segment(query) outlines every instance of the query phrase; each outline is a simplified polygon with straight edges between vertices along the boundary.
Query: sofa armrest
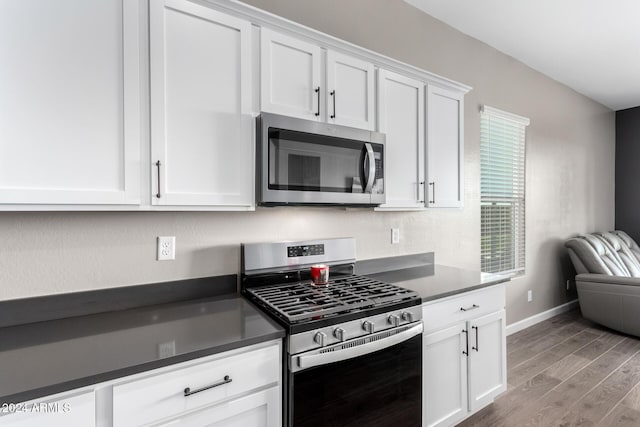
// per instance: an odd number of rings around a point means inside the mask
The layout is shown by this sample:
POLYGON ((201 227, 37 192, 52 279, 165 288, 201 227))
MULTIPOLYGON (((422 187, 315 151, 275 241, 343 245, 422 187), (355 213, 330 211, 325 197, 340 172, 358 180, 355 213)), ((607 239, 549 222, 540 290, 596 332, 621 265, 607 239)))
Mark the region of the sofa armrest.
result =
POLYGON ((606 284, 619 285, 640 286, 640 277, 625 277, 602 274, 584 273, 576 275, 576 282, 582 282, 601 283, 606 284))

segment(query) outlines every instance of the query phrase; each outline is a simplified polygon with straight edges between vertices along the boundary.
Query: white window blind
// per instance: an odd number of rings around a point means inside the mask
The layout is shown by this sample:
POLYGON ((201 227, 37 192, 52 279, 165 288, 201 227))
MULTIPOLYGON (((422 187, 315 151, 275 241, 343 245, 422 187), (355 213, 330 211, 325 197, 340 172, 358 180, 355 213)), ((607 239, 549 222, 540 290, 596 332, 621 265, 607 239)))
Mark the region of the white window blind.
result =
POLYGON ((529 119, 483 105, 481 116, 481 272, 515 274, 524 273, 525 261, 525 130, 529 123, 529 119))

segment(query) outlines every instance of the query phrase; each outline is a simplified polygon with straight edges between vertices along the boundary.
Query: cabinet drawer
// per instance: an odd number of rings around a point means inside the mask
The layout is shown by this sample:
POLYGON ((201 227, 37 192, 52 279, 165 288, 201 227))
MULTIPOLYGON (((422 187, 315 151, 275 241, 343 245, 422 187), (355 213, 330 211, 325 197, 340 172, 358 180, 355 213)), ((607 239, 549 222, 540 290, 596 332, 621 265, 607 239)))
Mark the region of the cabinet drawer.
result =
POLYGON ((207 361, 202 363, 149 376, 113 387, 113 411, 115 427, 140 425, 179 415, 184 412, 204 407, 268 384, 275 384, 279 381, 280 373, 279 365, 280 361, 278 346, 272 346, 239 354, 207 361), (193 392, 219 383, 221 384, 196 393, 185 397, 185 389, 188 388, 193 392), (224 382, 226 375, 230 381, 224 382))
POLYGON ((281 387, 272 387, 268 389, 263 390, 228 401, 186 414, 177 418, 167 419, 149 426, 150 427, 200 426, 239 427, 276 427, 281 426, 281 408, 279 404, 281 397, 281 387))
POLYGON ((423 305, 423 319, 425 332, 440 328, 459 321, 463 321, 496 311, 505 309, 505 291, 504 284, 499 284, 490 287, 439 300, 428 302, 423 305))

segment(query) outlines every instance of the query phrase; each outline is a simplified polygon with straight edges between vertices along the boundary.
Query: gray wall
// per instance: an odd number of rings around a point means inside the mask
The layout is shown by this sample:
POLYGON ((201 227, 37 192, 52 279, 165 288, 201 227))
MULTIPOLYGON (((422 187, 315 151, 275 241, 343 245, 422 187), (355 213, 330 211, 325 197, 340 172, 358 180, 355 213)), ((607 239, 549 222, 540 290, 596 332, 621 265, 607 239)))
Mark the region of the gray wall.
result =
POLYGON ((616 111, 616 140, 615 175, 616 184, 615 193, 615 223, 616 229, 625 230, 635 241, 640 241, 640 170, 639 166, 640 152, 640 107, 616 111))
POLYGON ((531 118, 527 134, 527 274, 507 285, 508 324, 574 299, 576 294, 565 292, 564 281, 572 273, 561 242, 577 232, 611 229, 614 221, 614 116, 613 112, 486 45, 460 33, 399 0, 249 0, 250 3, 303 24, 408 63, 475 87, 466 97, 465 118, 465 208, 406 213, 297 208, 260 209, 247 213, 134 213, 0 213, 0 299, 101 288, 237 272, 239 268, 239 243, 247 241, 353 236, 357 238, 357 257, 363 259, 435 250, 437 262, 470 269, 479 269, 479 106, 484 103, 531 118), (174 234, 177 238, 177 259, 172 262, 155 262, 155 236, 174 234), (390 227, 401 228, 401 244, 390 245, 390 227), (533 289, 534 302, 526 303, 526 290, 533 289))

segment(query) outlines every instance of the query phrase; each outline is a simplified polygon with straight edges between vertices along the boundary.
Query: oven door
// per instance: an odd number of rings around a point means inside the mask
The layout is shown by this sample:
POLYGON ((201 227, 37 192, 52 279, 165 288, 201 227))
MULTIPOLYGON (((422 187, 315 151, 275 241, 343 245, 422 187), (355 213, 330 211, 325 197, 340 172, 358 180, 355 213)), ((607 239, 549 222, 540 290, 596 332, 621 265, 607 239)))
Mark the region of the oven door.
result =
POLYGON ((296 427, 327 426, 388 426, 399 427, 420 426, 422 421, 422 323, 420 322, 331 346, 290 357, 290 368, 288 378, 288 425, 296 427))

